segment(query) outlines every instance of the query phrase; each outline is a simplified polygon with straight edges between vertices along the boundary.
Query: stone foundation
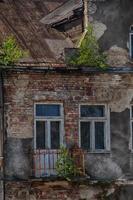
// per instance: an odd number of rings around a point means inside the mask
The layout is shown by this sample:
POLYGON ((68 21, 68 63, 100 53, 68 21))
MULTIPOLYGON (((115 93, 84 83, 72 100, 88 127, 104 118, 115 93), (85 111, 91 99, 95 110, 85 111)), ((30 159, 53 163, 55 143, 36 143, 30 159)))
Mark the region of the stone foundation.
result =
POLYGON ((75 182, 59 181, 52 181, 46 182, 40 181, 14 182, 6 182, 5 199, 6 200, 105 200, 103 199, 112 200, 132 200, 133 192, 133 182, 111 182, 113 183, 105 182, 91 182, 87 181, 84 183, 75 182))

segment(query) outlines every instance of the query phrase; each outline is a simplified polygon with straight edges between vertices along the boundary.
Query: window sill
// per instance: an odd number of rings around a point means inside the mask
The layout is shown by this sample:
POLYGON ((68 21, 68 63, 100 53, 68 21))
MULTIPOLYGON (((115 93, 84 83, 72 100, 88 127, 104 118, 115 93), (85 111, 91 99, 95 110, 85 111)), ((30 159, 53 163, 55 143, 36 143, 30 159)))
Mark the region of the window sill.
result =
POLYGON ((110 154, 112 152, 110 151, 105 151, 107 150, 103 151, 89 151, 85 150, 84 152, 87 154, 110 154))

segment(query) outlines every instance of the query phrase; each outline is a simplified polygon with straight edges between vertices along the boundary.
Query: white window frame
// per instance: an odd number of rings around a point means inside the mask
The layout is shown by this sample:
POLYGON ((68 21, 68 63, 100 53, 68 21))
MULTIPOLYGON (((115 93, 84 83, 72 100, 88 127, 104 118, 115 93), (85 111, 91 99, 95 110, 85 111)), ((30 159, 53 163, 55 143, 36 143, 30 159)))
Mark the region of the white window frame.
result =
POLYGON ((131 41, 131 37, 133 34, 132 30, 129 34, 129 50, 130 58, 133 59, 132 50, 133 48, 131 44, 132 42, 131 41))
POLYGON ((86 103, 84 103, 79 105, 79 147, 81 147, 81 122, 90 122, 91 129, 90 144, 90 149, 86 150, 91 153, 91 152, 94 153, 101 153, 110 152, 110 147, 111 149, 110 144, 110 110, 108 105, 104 104, 98 104, 100 103, 96 104, 92 103, 94 104, 88 103, 90 104, 86 103), (88 106, 104 106, 105 108, 105 117, 81 117, 81 106, 85 106, 83 105, 88 106), (95 149, 95 130, 94 123, 97 122, 105 122, 104 139, 105 149, 95 149))
POLYGON ((61 122, 60 123, 60 146, 63 145, 64 139, 64 112, 63 103, 49 102, 40 102, 38 103, 34 103, 34 150, 37 150, 36 141, 36 122, 38 121, 42 121, 47 122, 46 125, 46 130, 45 132, 47 137, 45 138, 47 139, 45 144, 46 148, 47 149, 51 149, 51 139, 50 126, 50 122, 55 121, 61 122), (44 105, 48 104, 46 105, 59 105, 60 107, 60 112, 61 116, 52 116, 54 117, 50 116, 45 117, 43 116, 36 116, 36 105, 40 105, 40 104, 44 105))
POLYGON ((132 126, 133 120, 132 112, 133 104, 131 104, 130 109, 130 137, 129 148, 133 154, 133 130, 132 126))

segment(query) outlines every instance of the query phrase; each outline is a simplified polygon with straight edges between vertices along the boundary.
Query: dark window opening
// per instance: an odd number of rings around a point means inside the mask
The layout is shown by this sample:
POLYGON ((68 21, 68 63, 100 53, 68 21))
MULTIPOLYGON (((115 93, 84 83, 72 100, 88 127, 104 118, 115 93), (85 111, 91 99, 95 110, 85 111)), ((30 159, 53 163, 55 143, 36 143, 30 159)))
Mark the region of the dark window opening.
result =
POLYGON ((80 129, 81 135, 81 147, 84 149, 90 149, 90 122, 81 122, 80 128, 81 130, 80 129))
POLYGON ((100 149, 98 150, 103 149, 105 148, 104 143, 104 122, 95 122, 95 149, 100 149))
POLYGON ((100 105, 82 105, 81 108, 81 117, 104 117, 105 115, 105 111, 104 106, 100 105))
POLYGON ((44 104, 37 104, 36 107, 36 116, 40 116, 43 117, 41 116, 47 117, 56 116, 60 116, 60 105, 56 105, 52 104, 54 105, 44 104))
POLYGON ((36 145, 37 149, 45 149, 45 122, 43 121, 36 121, 36 145))
POLYGON ((52 123, 51 121, 51 149, 59 149, 60 147, 60 122, 53 121, 52 123))

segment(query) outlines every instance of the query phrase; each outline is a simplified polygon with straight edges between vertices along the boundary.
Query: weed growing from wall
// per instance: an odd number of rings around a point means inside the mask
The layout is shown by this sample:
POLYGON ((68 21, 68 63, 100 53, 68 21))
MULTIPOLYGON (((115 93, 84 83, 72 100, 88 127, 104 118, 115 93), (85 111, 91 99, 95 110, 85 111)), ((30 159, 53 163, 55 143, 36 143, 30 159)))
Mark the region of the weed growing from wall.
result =
POLYGON ((27 55, 27 52, 23 51, 18 45, 14 37, 12 36, 8 37, 7 37, 4 42, 0 45, 0 65, 4 65, 5 66, 10 65, 16 62, 20 59, 27 55))
POLYGON ((75 165, 74 161, 71 157, 67 148, 63 147, 61 147, 61 150, 60 155, 57 161, 56 165, 56 169, 58 176, 65 178, 67 180, 71 180, 71 178, 77 175, 78 174, 79 174, 78 170, 75 165))
POLYGON ((103 69, 107 67, 106 60, 106 56, 105 54, 100 52, 100 49, 97 41, 95 35, 94 37, 93 28, 91 24, 90 24, 88 28, 88 30, 82 42, 80 47, 77 52, 77 53, 72 56, 69 61, 69 64, 76 65, 88 66, 93 67, 98 67, 103 69))

